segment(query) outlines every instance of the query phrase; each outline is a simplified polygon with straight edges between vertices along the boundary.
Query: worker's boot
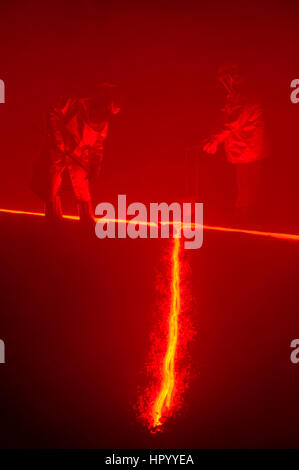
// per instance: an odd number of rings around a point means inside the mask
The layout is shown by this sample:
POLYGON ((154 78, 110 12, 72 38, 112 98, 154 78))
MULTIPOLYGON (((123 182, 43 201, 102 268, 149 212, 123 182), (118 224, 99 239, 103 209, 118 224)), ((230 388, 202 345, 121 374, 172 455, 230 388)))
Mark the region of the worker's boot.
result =
POLYGON ((45 213, 46 219, 50 224, 60 223, 62 219, 62 214, 61 201, 59 196, 56 196, 51 200, 46 201, 45 213))
POLYGON ((90 230, 94 231, 95 221, 94 217, 94 213, 92 207, 91 201, 80 201, 78 204, 80 223, 81 226, 84 231, 90 231, 90 230))

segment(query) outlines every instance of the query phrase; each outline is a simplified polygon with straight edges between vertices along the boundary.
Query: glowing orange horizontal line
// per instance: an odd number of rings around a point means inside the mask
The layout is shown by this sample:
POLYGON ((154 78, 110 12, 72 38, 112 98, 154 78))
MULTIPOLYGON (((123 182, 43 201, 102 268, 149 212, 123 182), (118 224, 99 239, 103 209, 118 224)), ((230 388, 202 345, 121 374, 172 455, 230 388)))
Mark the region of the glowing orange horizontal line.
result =
POLYGON ((282 233, 278 232, 271 232, 261 231, 249 229, 242 229, 226 227, 214 226, 203 225, 203 228, 207 230, 211 230, 225 232, 231 232, 257 236, 268 237, 279 239, 284 239, 288 240, 299 241, 299 235, 295 234, 282 233))
MULTIPOLYGON (((184 227, 201 228, 201 227, 205 230, 217 231, 224 232, 237 233, 256 236, 266 237, 295 241, 299 241, 299 235, 295 234, 282 233, 278 232, 270 232, 248 229, 226 227, 206 225, 193 224, 186 224, 179 222, 160 222, 161 225, 181 225, 183 229, 184 227)), ((36 216, 40 216, 42 217, 46 215, 41 212, 26 211, 9 209, 0 208, 0 212, 4 213, 13 214, 29 215, 36 216)), ((97 222, 101 221, 104 223, 112 222, 117 223, 136 224, 136 220, 116 219, 110 219, 94 218, 97 222)), ((153 222, 143 221, 138 221, 138 224, 142 225, 151 226, 157 227, 157 224, 153 222)), ((62 217, 66 219, 73 220, 79 220, 79 216, 69 215, 63 215, 62 217)))

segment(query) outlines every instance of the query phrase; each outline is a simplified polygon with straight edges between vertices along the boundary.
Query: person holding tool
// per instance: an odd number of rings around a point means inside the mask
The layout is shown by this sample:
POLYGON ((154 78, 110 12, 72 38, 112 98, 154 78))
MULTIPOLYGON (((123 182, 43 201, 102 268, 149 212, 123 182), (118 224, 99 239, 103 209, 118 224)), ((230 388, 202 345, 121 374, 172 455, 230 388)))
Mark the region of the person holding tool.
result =
POLYGON ((90 180, 99 174, 103 157, 104 142, 107 136, 108 127, 112 115, 118 114, 120 110, 115 98, 115 86, 108 84, 101 84, 96 90, 87 97, 81 98, 69 98, 63 99, 50 110, 48 118, 48 131, 46 147, 46 152, 43 153, 44 159, 42 163, 46 177, 42 191, 36 191, 46 202, 46 219, 53 221, 60 220, 62 216, 60 196, 59 191, 61 187, 63 172, 68 171, 73 191, 77 202, 80 220, 83 224, 94 223, 94 214, 91 199, 90 180))
POLYGON ((240 71, 238 66, 234 64, 230 64, 219 67, 218 72, 218 80, 225 88, 227 93, 225 107, 222 109, 224 118, 223 128, 212 136, 203 146, 203 150, 208 154, 212 155, 216 153, 219 145, 223 143, 227 160, 234 166, 236 178, 237 193, 234 213, 236 221, 247 221, 257 207, 259 201, 263 161, 268 155, 268 144, 265 137, 265 126, 264 113, 262 107, 258 101, 248 89, 248 85, 240 71))

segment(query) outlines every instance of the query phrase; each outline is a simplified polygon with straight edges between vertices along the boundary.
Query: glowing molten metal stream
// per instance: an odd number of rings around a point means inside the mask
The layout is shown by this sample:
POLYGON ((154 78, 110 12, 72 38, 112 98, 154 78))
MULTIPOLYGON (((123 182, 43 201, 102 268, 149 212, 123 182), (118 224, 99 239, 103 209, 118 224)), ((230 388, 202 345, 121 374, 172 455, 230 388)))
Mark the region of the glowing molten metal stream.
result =
POLYGON ((181 298, 180 287, 180 264, 179 259, 180 239, 175 237, 172 255, 172 267, 171 290, 171 301, 169 319, 168 341, 167 348, 163 363, 161 382, 161 388, 153 406, 152 413, 153 429, 163 424, 161 419, 166 416, 171 406, 175 385, 175 360, 178 337, 178 319, 180 311, 181 298))
MULTIPOLYGON (((170 309, 168 319, 168 327, 167 346, 165 352, 162 357, 158 388, 154 393, 154 398, 150 400, 150 404, 149 409, 146 405, 146 420, 152 430, 159 430, 171 412, 171 409, 175 407, 174 399, 179 386, 179 372, 176 368, 178 343, 179 337, 179 319, 181 311, 182 297, 180 254, 180 238, 174 238, 174 241, 171 258, 171 288, 170 309)), ((214 226, 202 225, 197 225, 205 230, 232 233, 236 233, 244 235, 271 238, 299 242, 299 234, 280 233, 238 228, 214 226)), ((44 216, 44 213, 0 208, 0 213, 19 214, 34 216, 44 216)), ((123 219, 104 219, 103 223, 111 222, 128 224, 136 222, 123 219)), ((73 220, 79 220, 79 216, 67 215, 63 215, 63 218, 73 220)), ((148 221, 140 222, 137 223, 150 226, 157 224, 148 221)), ((95 218, 95 222, 101 220, 95 218)), ((196 224, 192 224, 193 229, 196 224)), ((173 223, 168 222, 169 225, 173 223)))

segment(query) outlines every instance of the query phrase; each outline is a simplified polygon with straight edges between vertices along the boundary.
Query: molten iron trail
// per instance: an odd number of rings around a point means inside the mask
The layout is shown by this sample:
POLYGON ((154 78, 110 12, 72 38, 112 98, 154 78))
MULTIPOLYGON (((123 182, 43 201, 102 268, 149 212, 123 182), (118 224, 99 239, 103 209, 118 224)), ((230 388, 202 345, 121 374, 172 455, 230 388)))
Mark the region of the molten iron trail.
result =
MULTIPOLYGON (((232 233, 236 233, 255 236, 265 237, 285 240, 294 241, 299 241, 299 234, 294 234, 275 232, 269 232, 256 230, 227 227, 205 225, 193 224, 186 224, 182 223, 181 225, 182 229, 184 226, 193 228, 198 227, 198 228, 202 227, 204 230, 225 232, 232 233)), ((45 214, 41 212, 26 211, 9 209, 0 208, 0 213, 17 214, 23 215, 40 216, 45 216, 45 214)), ((103 219, 103 223, 111 222, 129 224, 136 224, 136 221, 132 220, 118 219, 103 219)), ((73 220, 79 220, 79 216, 69 215, 63 215, 63 218, 73 220)), ((144 221, 145 222, 140 221, 137 223, 141 225, 152 226, 158 225, 152 222, 144 221)), ((169 225, 173 225, 178 222, 169 222, 169 225)), ((95 221, 101 221, 101 218, 95 218, 95 221)), ((161 225, 165 225, 167 222, 161 222, 161 225)))
MULTIPOLYGON (((176 363, 177 349, 179 338, 179 319, 181 311, 182 298, 180 272, 181 274, 180 257, 180 238, 174 238, 173 248, 171 258, 171 288, 170 309, 168 319, 168 331, 166 349, 163 358, 161 368, 161 374, 159 378, 159 386, 151 402, 150 408, 147 414, 147 420, 150 429, 156 430, 160 429, 165 421, 170 415, 175 406, 174 398, 176 394, 177 378, 176 363)), ((204 225, 197 227, 202 227, 205 230, 234 233, 292 241, 299 241, 299 234, 294 234, 260 231, 256 230, 204 225)), ((44 213, 38 212, 16 210, 4 209, 0 209, 2 213, 29 215, 34 216, 44 216, 44 213)), ((111 222, 128 224, 136 222, 134 221, 122 219, 104 219, 103 223, 111 222)), ((79 216, 64 215, 64 219, 79 220, 79 216)), ((145 221, 137 223, 149 226, 157 224, 145 221)), ((94 219, 99 222, 102 219, 94 219)), ((193 223, 192 228, 197 226, 193 223)), ((173 224, 177 222, 171 222, 168 224, 173 224)), ((165 222, 160 223, 165 225, 165 222)))
POLYGON ((180 243, 180 239, 175 238, 172 256, 171 296, 171 303, 169 317, 169 322, 168 341, 167 348, 163 363, 163 368, 161 372, 161 387, 158 395, 154 403, 152 411, 152 427, 156 428, 164 423, 161 420, 169 414, 171 407, 175 385, 175 360, 178 337, 178 319, 180 312, 181 301, 180 282, 180 263, 179 259, 180 243))

